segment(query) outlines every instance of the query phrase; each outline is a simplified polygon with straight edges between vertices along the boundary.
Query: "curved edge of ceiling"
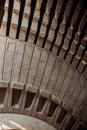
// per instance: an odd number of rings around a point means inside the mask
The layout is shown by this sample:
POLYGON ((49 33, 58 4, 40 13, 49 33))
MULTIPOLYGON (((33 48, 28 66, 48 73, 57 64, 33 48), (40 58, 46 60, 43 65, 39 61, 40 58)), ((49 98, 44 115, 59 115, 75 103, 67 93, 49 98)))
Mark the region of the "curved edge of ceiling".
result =
POLYGON ((68 130, 66 129, 73 130, 77 130, 81 129, 81 130, 86 128, 82 122, 80 118, 79 119, 75 112, 67 105, 59 100, 58 97, 55 96, 49 93, 45 90, 39 89, 38 88, 31 85, 29 85, 25 86, 24 84, 15 82, 10 84, 6 81, 0 81, 0 113, 6 113, 23 114, 29 116, 31 116, 39 119, 44 121, 54 127, 58 129, 63 129, 68 130))
POLYGON ((3 110, 16 113, 20 111, 21 112, 22 105, 24 105, 23 112, 27 114, 33 106, 32 107, 31 103, 27 103, 30 97, 30 102, 31 102, 35 101, 33 112, 35 111, 34 116, 43 119, 43 115, 46 120, 46 121, 57 127, 64 127, 61 125, 57 125, 60 124, 65 123, 66 126, 69 121, 71 121, 74 123, 70 124, 70 128, 75 124, 74 121, 77 122, 74 118, 80 121, 81 122, 85 122, 82 124, 86 124, 87 114, 86 107, 87 109, 86 99, 87 91, 87 81, 82 73, 80 72, 75 68, 74 68, 70 65, 64 60, 60 57, 55 55, 47 50, 43 48, 43 49, 35 45, 29 43, 14 39, 0 36, 0 77, 1 83, 0 81, 0 86, 1 92, 0 90, 1 96, 0 101, 2 105, 1 104, 1 112, 3 112, 3 110), (11 96, 8 98, 6 97, 6 89, 7 91, 7 95, 11 96), (8 100, 9 105, 7 105, 6 106, 7 102, 6 100, 8 100), (58 116, 61 115, 61 118, 59 119, 58 120, 58 116), (27 91, 31 91, 28 93, 27 95, 27 91), (64 121, 62 123, 60 119, 64 121), (29 86, 29 88, 27 87, 25 86, 29 86), (26 102, 25 104, 25 100, 27 100, 26 102), (3 105, 4 101, 5 105, 3 105), (23 102, 24 99, 24 104, 23 102))

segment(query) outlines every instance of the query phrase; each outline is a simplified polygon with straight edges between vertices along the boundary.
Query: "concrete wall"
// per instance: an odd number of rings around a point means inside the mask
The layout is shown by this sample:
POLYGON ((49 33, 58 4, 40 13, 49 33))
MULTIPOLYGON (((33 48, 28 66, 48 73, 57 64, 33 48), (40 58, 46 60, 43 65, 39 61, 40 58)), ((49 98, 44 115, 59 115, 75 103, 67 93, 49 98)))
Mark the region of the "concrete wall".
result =
POLYGON ((0 55, 1 59, 0 64, 0 74, 1 86, 0 84, 1 91, 0 91, 2 96, 1 97, 0 101, 2 105, 1 108, 1 112, 11 112, 18 113, 22 112, 24 114, 31 115, 44 120, 57 127, 62 126, 62 125, 57 126, 59 125, 56 121, 58 117, 60 112, 60 108, 64 107, 67 111, 77 119, 81 119, 82 118, 86 123, 86 97, 87 95, 86 90, 87 82, 84 75, 78 70, 74 68, 70 65, 64 60, 61 57, 57 56, 53 53, 34 45, 27 42, 27 43, 21 41, 8 38, 0 36, 0 55), (80 114, 80 110, 84 110, 85 114, 80 114), (3 107, 3 102, 5 102, 5 104, 3 107), (30 103, 26 103, 30 100, 30 103), (71 113, 71 107, 73 111, 71 113), (32 101, 34 103, 31 105, 32 101), (28 93, 26 92, 29 91, 28 93), (7 104, 8 101, 8 106, 7 104), (61 104, 62 101, 62 106, 61 104), (51 109, 50 107, 51 104, 51 109), (51 115, 52 117, 49 116, 51 115))
POLYGON ((46 6, 42 21, 41 19, 41 7, 44 0, 37 0, 33 16, 31 23, 30 32, 28 36, 27 42, 25 42, 26 34, 28 28, 29 30, 28 24, 31 17, 31 11, 32 7, 31 4, 31 0, 26 1, 23 14, 23 18, 21 15, 20 12, 20 5, 21 7, 20 1, 16 0, 10 2, 13 6, 12 10, 10 5, 8 0, 6 0, 5 6, 4 8, 5 12, 0 30, 0 79, 1 81, 0 86, 1 92, 0 90, 1 96, 0 98, 1 106, 0 112, 10 112, 28 114, 48 122, 52 125, 59 129, 81 129, 81 126, 78 125, 80 120, 87 125, 87 80, 87 52, 86 48, 87 36, 86 26, 87 14, 87 9, 85 5, 82 1, 76 1, 70 0, 68 1, 58 0, 58 2, 55 9, 54 16, 50 22, 50 13, 53 4, 53 0, 48 0, 46 6), (18 41, 16 40, 17 30, 20 25, 18 41), (45 44, 43 49, 42 44, 45 39, 43 38, 47 38, 45 44), (9 38, 5 37, 9 30, 9 38), (19 17, 22 17, 22 19, 19 24, 19 17), (39 30, 38 26, 41 21, 40 30, 39 30), (9 12, 9 5, 11 10, 9 12), (34 40, 36 36, 37 41, 34 40), (46 32, 49 30, 48 35, 46 32), (10 16, 12 11, 12 17, 10 16), (36 42, 36 45, 32 44, 36 42), (53 40, 54 43, 52 47, 53 40), (39 32, 37 37, 38 30, 39 32), (61 16, 61 12, 63 13, 61 16), (48 23, 53 22, 50 24, 48 23))

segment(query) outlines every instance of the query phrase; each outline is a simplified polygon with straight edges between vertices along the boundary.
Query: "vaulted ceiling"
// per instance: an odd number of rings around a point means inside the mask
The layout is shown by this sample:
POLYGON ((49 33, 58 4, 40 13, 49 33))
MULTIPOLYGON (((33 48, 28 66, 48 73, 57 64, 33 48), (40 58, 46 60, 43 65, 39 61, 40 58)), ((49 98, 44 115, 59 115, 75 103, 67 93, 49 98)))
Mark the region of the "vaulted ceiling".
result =
MULTIPOLYGON (((0 26, 1 24, 0 33, 0 60, 1 58, 0 67, 0 76, 1 84, 0 86, 4 86, 8 82, 10 90, 10 96, 7 100, 7 102, 10 102, 11 96, 14 97, 12 101, 14 106, 15 102, 18 103, 16 99, 20 97, 20 86, 25 96, 22 95, 23 100, 26 104, 25 107, 20 105, 20 109, 22 109, 22 113, 29 113, 25 111, 25 108, 30 105, 26 103, 30 97, 31 101, 33 101, 34 94, 39 95, 35 97, 36 102, 32 103, 37 107, 32 109, 33 113, 32 115, 41 119, 42 119, 44 115, 44 120, 46 121, 55 127, 59 129, 65 130, 72 129, 72 130, 77 129, 82 129, 82 126, 80 126, 80 122, 85 128, 87 125, 87 1, 85 0, 5 0, 2 1, 0 1, 0 26), (29 89, 30 96, 25 94, 29 89), (65 121, 62 122, 61 116, 63 119, 65 116, 65 121), (45 110, 42 110, 45 103, 45 110), (42 115, 37 113, 42 111, 42 115), (19 96, 15 97, 15 94, 19 96), (55 114, 59 112, 59 115, 55 114), (11 92, 13 88, 13 93, 11 92), (77 128, 78 121, 79 124, 77 128), (45 112, 46 107, 47 111, 45 112), (64 122, 65 124, 63 128, 64 122)), ((11 103, 7 108, 8 112, 10 107, 12 113, 14 111, 11 107, 11 103)), ((18 109, 19 113, 20 113, 19 107, 18 109)))

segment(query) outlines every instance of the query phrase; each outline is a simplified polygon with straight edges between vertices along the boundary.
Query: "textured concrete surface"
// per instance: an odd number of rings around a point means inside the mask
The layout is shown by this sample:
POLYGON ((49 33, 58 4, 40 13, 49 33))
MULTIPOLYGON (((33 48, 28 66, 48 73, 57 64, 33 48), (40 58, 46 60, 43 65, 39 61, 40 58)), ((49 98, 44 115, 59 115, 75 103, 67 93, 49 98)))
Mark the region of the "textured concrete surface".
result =
POLYGON ((24 1, 16 0, 12 1, 10 0, 6 0, 4 9, 5 11, 0 30, 0 91, 0 112, 10 112, 22 114, 31 115, 30 114, 38 118, 46 121, 52 125, 56 124, 56 128, 64 130, 64 129, 68 130, 72 129, 77 122, 80 118, 87 126, 87 51, 86 47, 87 39, 87 32, 86 28, 87 14, 86 0, 82 1, 68 0, 69 1, 59 0, 56 4, 54 0, 47 0, 47 4, 44 0, 36 0, 32 2, 34 0, 25 0, 26 3, 24 7, 20 5, 22 5, 24 1), (67 104, 67 114, 59 109, 64 107, 64 110, 67 104), (73 124, 74 121, 73 117, 74 115, 77 121, 73 124), (68 108, 72 108, 72 113, 68 113, 70 112, 68 108), (61 124, 59 120, 61 116, 62 118, 61 124), (57 101, 59 100, 62 102, 61 104, 57 101), (50 15, 50 14, 54 13, 54 16, 50 15), (64 113, 62 117, 60 113, 64 113), (9 37, 3 37, 3 35, 7 36, 9 37), (11 84, 15 81, 14 85, 11 84), (77 120, 77 114, 79 118, 77 120), (29 30, 29 33, 26 31, 29 30), (9 82, 9 85, 6 83, 9 82))
POLYGON ((0 130, 57 130, 48 124, 42 121, 35 118, 23 115, 13 114, 0 114, 0 130))
MULTIPOLYGON (((7 107, 10 106, 9 112, 20 113, 21 105, 22 98, 24 99, 24 103, 30 99, 26 99, 31 97, 31 101, 35 101, 37 100, 36 104, 37 104, 34 112, 34 116, 38 115, 37 108, 39 103, 40 97, 40 96, 44 97, 45 95, 44 96, 39 94, 38 98, 36 95, 38 95, 37 92, 32 93, 29 97, 23 91, 24 86, 21 88, 19 84, 24 84, 26 87, 27 85, 36 90, 35 88, 39 89, 41 92, 41 89, 45 91, 45 93, 48 93, 55 96, 60 100, 66 104, 71 108, 76 111, 80 111, 79 110, 81 106, 81 109, 86 108, 86 102, 85 98, 87 94, 84 90, 84 85, 85 83, 87 87, 87 83, 84 75, 70 65, 64 60, 59 56, 57 56, 47 50, 34 45, 27 42, 26 43, 22 41, 10 38, 0 36, 0 78, 2 85, 4 81, 11 83, 15 82, 16 84, 17 82, 16 88, 11 85, 11 88, 10 86, 4 89, 4 85, 0 87, 0 91, 1 95, 0 96, 0 100, 1 104, 5 104, 6 105, 0 108, 1 113, 3 111, 5 112, 7 107), (17 104, 17 109, 14 110, 13 106, 17 104), (84 104, 83 106, 82 103, 81 97, 83 98, 84 104), (82 96, 81 92, 84 93, 84 97, 82 96), (7 106, 7 101, 9 101, 9 105, 7 106), (8 97, 8 90, 9 92, 9 100, 8 97), (5 94, 3 96, 2 92, 3 93, 5 94), (25 94, 24 96, 22 95, 25 94), (18 97, 15 96, 17 95, 18 97), (25 95, 25 100, 24 98, 25 95), (32 99, 34 98, 35 100, 32 99), (78 102, 75 101, 77 100, 78 102)), ((51 98, 49 99, 50 96, 46 97, 47 101, 45 103, 43 98, 43 102, 42 111, 37 118, 42 119, 43 119, 44 113, 47 106, 48 102, 51 98)), ((24 108, 22 112, 27 113, 25 107, 27 105, 24 105, 24 108)), ((80 117, 82 118, 86 118, 86 114, 87 112, 85 110, 85 117, 80 117)), ((26 90, 27 88, 25 87, 24 91, 27 93, 28 90, 26 90)), ((55 114, 55 116, 52 120, 53 122, 56 117, 57 117, 55 114)), ((28 109, 28 114, 31 113, 28 109)), ((33 108, 33 107, 30 109, 32 112, 33 108)), ((54 114, 55 112, 55 108, 53 112, 54 114)), ((77 114, 80 116, 80 113, 77 114)), ((53 125, 52 121, 51 124, 53 125)), ((35 103, 32 104, 35 105, 35 103)))

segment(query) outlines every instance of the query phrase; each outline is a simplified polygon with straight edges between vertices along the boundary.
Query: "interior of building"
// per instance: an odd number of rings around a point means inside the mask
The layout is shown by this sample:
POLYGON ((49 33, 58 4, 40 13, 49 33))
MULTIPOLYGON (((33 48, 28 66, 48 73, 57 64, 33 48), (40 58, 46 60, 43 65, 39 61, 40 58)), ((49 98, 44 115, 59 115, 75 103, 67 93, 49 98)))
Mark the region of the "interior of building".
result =
POLYGON ((0 3, 0 129, 3 130, 13 129, 18 130, 87 130, 87 0, 1 0, 0 3))

